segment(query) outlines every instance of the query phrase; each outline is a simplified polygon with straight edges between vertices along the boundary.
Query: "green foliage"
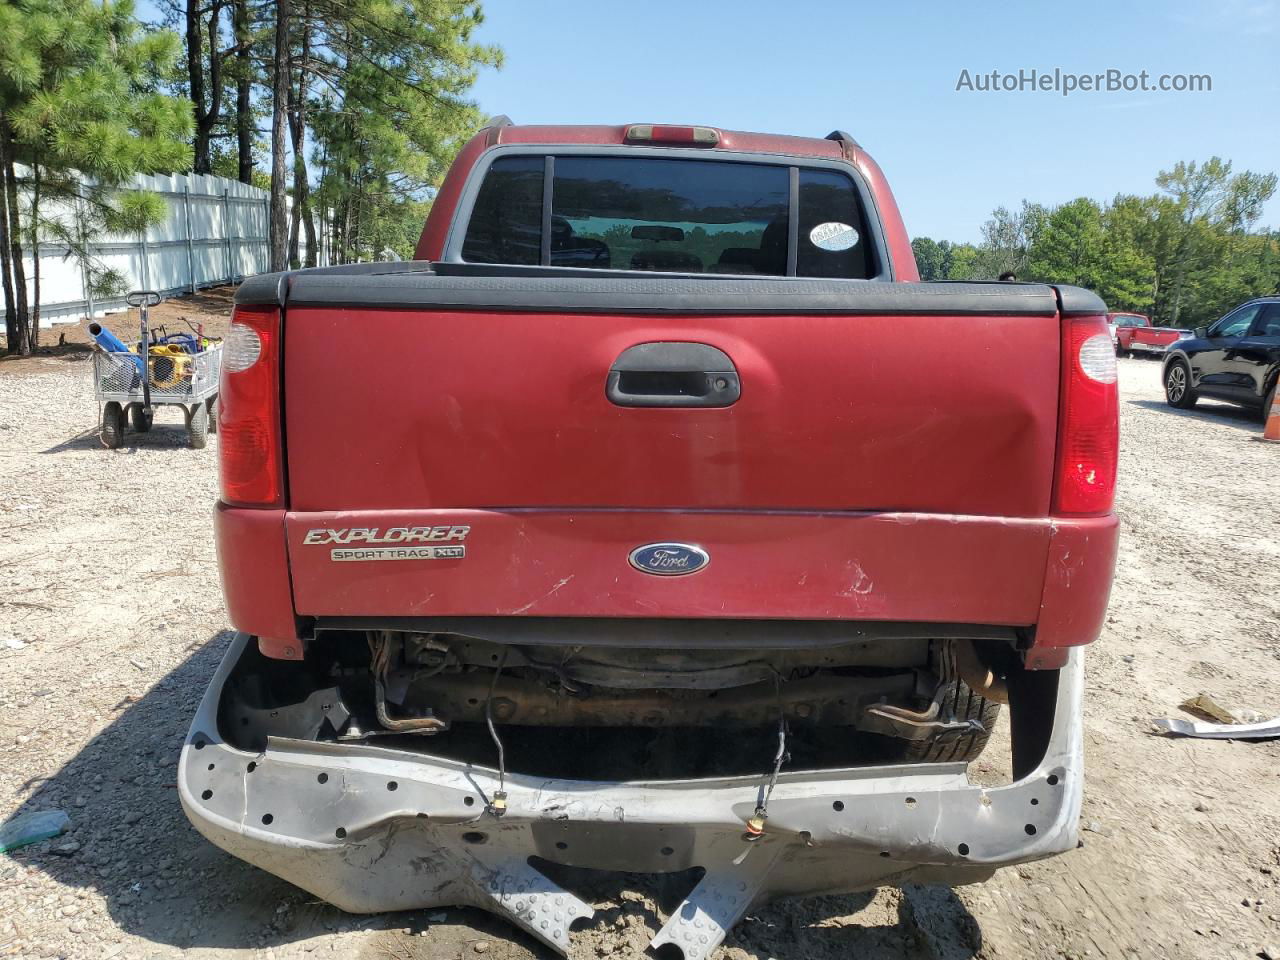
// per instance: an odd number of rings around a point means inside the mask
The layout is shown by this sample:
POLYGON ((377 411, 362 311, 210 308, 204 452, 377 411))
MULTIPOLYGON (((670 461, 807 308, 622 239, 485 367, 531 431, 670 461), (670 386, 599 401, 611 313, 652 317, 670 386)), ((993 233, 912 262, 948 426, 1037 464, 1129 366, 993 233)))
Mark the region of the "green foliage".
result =
MULTIPOLYGON (((238 166, 238 156, 234 151, 215 148, 212 160, 212 175, 233 179, 237 179, 239 173, 238 166)), ((268 190, 270 186, 270 173, 260 168, 252 170, 251 185, 263 190, 268 190)))
POLYGON ((1155 321, 1176 325, 1209 321, 1242 298, 1274 290, 1277 278, 1256 270, 1269 241, 1249 231, 1261 216, 1262 208, 1276 191, 1276 174, 1232 173, 1232 164, 1215 156, 1202 164, 1180 162, 1170 171, 1160 171, 1155 182, 1167 196, 1159 198, 1154 239, 1158 255, 1155 259, 1154 312, 1155 321))
POLYGON ((181 170, 188 165, 184 140, 191 133, 190 104, 156 91, 157 83, 170 76, 181 48, 177 36, 167 32, 146 33, 134 17, 132 0, 101 4, 86 0, 16 0, 0 8, 0 78, 0 107, 14 134, 18 162, 39 163, 52 169, 77 169, 105 184, 118 184, 137 173, 181 170), (33 73, 26 61, 33 53, 38 67, 33 73))
POLYGON ((1158 324, 1189 326, 1210 322, 1241 301, 1280 290, 1280 232, 1253 230, 1278 183, 1275 174, 1233 173, 1230 163, 1214 156, 1202 164, 1180 163, 1154 180, 1162 192, 1146 197, 1119 195, 1107 206, 1083 197, 1050 209, 1025 201, 1018 215, 999 207, 983 229, 983 242, 977 246, 918 238, 912 244, 923 279, 993 279, 1005 270, 1013 270, 1020 279, 1085 286, 1098 292, 1112 309, 1147 313, 1158 324))
POLYGON ((138 233, 150 226, 163 221, 167 212, 167 204, 163 197, 150 191, 131 190, 117 192, 114 196, 114 204, 104 210, 104 224, 110 233, 138 233))
POLYGON ((1101 209, 1097 203, 1086 198, 1079 198, 1053 209, 1049 214, 1035 244, 1030 248, 1024 273, 1031 277, 1053 277, 1059 282, 1094 288, 1098 286, 1103 272, 1102 253, 1104 234, 1101 209))
MULTIPOLYGON (((192 123, 190 103, 160 92, 173 75, 180 48, 178 37, 166 31, 145 31, 134 15, 133 0, 6 0, 0 9, 0 165, 12 185, 4 204, 7 216, 0 217, 0 244, 21 251, 50 238, 66 244, 85 270, 89 288, 100 296, 121 284, 119 273, 103 268, 92 255, 90 244, 106 232, 136 232, 164 217, 164 201, 157 195, 120 188, 136 174, 180 170, 189 166, 188 138, 192 123)), ((4 258, 6 291, 13 291, 5 314, 10 349, 33 350, 38 336, 38 291, 34 311, 29 306, 20 257, 4 258)))
POLYGON ((946 278, 949 266, 944 245, 949 245, 948 241, 937 242, 928 237, 917 237, 912 242, 912 247, 921 279, 927 281, 941 280, 946 278))
POLYGON ((1043 207, 1024 200, 1020 209, 1015 213, 1002 206, 995 209, 991 218, 982 227, 983 242, 977 247, 972 269, 977 276, 989 275, 995 277, 1010 271, 1021 277, 1026 271, 1029 254, 1047 219, 1048 211, 1043 207))
POLYGON ((500 64, 499 50, 474 43, 471 38, 482 17, 477 4, 460 0, 295 0, 295 7, 311 30, 313 98, 308 110, 321 174, 313 199, 318 208, 332 210, 331 230, 337 256, 345 260, 376 259, 388 248, 410 257, 421 229, 422 206, 445 173, 460 144, 478 128, 482 116, 465 97, 480 66, 500 64))

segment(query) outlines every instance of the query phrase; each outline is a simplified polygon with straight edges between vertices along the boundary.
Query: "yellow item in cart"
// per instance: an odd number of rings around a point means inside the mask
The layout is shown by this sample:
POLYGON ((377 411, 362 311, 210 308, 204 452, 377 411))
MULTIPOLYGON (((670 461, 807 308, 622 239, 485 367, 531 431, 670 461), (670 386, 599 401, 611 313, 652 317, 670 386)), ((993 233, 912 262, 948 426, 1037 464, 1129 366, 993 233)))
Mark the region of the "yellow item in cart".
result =
POLYGON ((171 389, 191 377, 192 356, 176 345, 163 344, 149 346, 149 374, 152 387, 158 389, 171 389))

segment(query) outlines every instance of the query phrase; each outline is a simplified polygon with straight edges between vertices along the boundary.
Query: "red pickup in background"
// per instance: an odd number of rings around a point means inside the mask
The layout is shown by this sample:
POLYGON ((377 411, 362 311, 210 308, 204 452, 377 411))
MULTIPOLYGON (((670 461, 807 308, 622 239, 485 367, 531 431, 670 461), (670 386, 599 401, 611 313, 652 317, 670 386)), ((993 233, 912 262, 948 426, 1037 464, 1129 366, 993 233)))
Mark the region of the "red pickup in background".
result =
POLYGON ((1108 315, 1107 320, 1118 356, 1130 356, 1134 354, 1163 355, 1172 343, 1194 336, 1192 331, 1177 328, 1152 326, 1150 318, 1144 315, 1131 313, 1113 313, 1108 315))

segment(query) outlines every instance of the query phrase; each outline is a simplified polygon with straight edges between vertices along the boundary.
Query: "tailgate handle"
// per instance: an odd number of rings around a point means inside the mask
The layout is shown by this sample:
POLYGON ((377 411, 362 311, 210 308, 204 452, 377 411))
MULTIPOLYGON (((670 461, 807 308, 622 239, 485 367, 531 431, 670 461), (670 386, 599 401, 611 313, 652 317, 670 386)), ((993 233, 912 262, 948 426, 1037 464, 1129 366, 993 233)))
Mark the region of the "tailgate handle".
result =
POLYGON ((611 366, 606 383, 606 396, 615 405, 634 407, 726 407, 738 401, 741 391, 739 375, 731 359, 721 350, 708 344, 689 342, 650 342, 633 346, 624 351, 611 366))

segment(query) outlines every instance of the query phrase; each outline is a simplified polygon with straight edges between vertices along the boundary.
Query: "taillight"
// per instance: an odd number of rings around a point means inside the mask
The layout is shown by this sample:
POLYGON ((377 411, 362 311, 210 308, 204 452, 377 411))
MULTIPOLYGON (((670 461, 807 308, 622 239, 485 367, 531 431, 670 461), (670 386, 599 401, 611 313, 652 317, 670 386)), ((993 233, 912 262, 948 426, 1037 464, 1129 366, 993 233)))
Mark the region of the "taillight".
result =
POLYGON ((1107 513, 1113 506, 1118 456, 1118 408, 1117 371, 1114 349, 1104 316, 1063 319, 1061 370, 1061 401, 1054 503, 1054 514, 1089 515, 1107 513))
POLYGON ((282 455, 280 411, 280 310, 275 306, 239 306, 234 310, 230 331, 225 341, 220 376, 217 422, 221 493, 224 503, 241 506, 276 506, 282 503, 282 455))

